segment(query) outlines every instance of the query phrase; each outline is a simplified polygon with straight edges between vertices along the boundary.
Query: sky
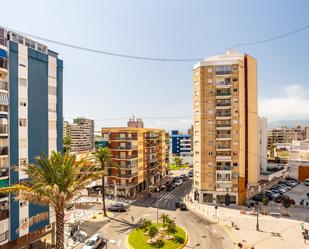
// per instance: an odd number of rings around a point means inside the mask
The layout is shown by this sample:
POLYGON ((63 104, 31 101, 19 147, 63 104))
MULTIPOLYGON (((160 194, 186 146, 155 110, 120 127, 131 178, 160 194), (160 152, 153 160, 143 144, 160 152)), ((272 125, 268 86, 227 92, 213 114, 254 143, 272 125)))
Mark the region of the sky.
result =
MULTIPOLYGON (((139 0, 122 1, 116 0, 109 1, 97 0, 44 0, 15 0, 5 1, 1 0, 1 9, 0 26, 59 41, 100 50, 142 56, 170 58, 203 58, 223 52, 234 44, 262 40, 285 33, 309 24, 309 1, 303 0, 288 1, 276 0, 271 1, 259 0, 255 1, 239 0, 212 1, 158 0, 153 1, 139 0)), ((57 51, 64 62, 64 116, 67 121, 78 116, 84 116, 95 120, 97 130, 104 126, 125 126, 127 117, 134 115, 144 118, 145 126, 150 127, 170 129, 184 129, 190 127, 192 111, 192 69, 195 62, 160 62, 133 60, 91 53, 44 42, 52 50, 57 51)), ((287 37, 259 45, 236 48, 240 52, 245 52, 256 58, 258 64, 259 115, 268 117, 268 121, 302 119, 309 119, 309 29, 287 37)))

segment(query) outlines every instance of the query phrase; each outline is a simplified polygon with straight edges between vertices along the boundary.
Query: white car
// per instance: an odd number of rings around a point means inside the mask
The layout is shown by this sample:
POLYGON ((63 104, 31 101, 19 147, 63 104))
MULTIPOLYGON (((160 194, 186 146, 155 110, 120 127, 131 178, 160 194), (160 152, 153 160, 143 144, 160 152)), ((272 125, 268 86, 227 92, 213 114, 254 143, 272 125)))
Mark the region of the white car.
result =
POLYGON ((106 242, 103 237, 102 234, 98 233, 97 233, 92 236, 92 237, 87 240, 83 248, 84 249, 97 249, 102 243, 106 244, 106 242))
POLYGON ((183 180, 179 179, 175 181, 175 185, 178 186, 182 185, 183 184, 183 180))
POLYGON ((304 185, 309 186, 309 179, 305 179, 304 181, 304 185))

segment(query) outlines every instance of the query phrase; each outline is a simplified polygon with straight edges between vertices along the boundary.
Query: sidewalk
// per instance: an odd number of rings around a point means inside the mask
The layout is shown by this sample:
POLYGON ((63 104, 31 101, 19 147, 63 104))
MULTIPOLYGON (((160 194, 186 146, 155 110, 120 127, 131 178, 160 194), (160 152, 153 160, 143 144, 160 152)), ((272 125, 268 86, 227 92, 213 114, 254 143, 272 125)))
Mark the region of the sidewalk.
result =
MULTIPOLYGON (((259 215, 259 227, 260 231, 256 231, 256 225, 257 217, 249 214, 241 214, 240 210, 231 209, 223 207, 218 207, 217 214, 214 206, 192 203, 186 199, 185 201, 188 206, 188 208, 197 212, 212 220, 217 222, 227 229, 227 231, 232 238, 235 244, 242 243, 244 247, 250 249, 253 245, 255 249, 267 249, 271 248, 290 249, 309 249, 309 242, 305 243, 302 234, 301 221, 279 217, 278 218, 265 215, 259 215)), ((309 223, 304 223, 304 228, 309 229, 309 223)))

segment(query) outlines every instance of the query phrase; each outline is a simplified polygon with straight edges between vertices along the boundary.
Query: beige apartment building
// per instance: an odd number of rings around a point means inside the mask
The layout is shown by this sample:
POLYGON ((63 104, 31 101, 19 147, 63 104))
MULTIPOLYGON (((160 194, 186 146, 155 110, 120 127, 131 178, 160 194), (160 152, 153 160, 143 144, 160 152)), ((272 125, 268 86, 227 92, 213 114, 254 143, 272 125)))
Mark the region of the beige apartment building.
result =
POLYGON ((94 122, 93 120, 80 117, 73 120, 73 124, 69 124, 71 123, 65 121, 64 124, 64 137, 69 137, 70 139, 70 149, 71 153, 82 153, 89 152, 93 150, 94 150, 95 141, 94 134, 94 122))
POLYGON ((290 127, 283 126, 283 127, 271 129, 268 130, 267 138, 268 140, 268 149, 270 149, 271 145, 277 143, 291 143, 294 141, 301 141, 305 139, 306 139, 306 133, 307 127, 303 128, 301 126, 297 126, 289 128, 290 127))
POLYGON ((259 160, 257 100, 257 63, 254 58, 246 54, 240 54, 235 51, 230 50, 223 54, 207 58, 194 66, 193 73, 194 148, 194 198, 202 203, 224 203, 226 194, 229 194, 231 203, 238 204, 243 202, 246 198, 248 194, 250 186, 256 186, 259 179, 259 160))
POLYGON ((160 129, 152 129, 136 127, 115 127, 111 128, 102 128, 101 130, 103 139, 108 142, 108 146, 112 153, 112 159, 110 164, 107 169, 107 193, 114 194, 114 188, 116 183, 117 195, 122 196, 133 196, 159 181, 166 173, 166 154, 165 150, 166 146, 165 135, 165 131, 160 129))

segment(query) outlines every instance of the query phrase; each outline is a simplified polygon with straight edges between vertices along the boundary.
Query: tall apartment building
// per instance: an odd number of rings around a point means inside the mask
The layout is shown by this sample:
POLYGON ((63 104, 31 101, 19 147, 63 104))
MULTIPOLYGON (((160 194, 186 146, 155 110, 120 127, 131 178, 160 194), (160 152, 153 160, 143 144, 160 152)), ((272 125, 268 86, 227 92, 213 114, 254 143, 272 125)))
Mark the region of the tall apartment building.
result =
POLYGON ((94 122, 95 121, 81 117, 73 120, 73 124, 70 124, 66 121, 64 125, 65 129, 64 128, 65 133, 64 136, 66 136, 70 138, 70 149, 71 153, 78 153, 89 152, 93 150, 95 146, 94 129, 94 122))
POLYGON ((257 96, 257 64, 254 58, 246 54, 241 54, 234 51, 229 51, 224 54, 210 57, 194 65, 193 76, 194 144, 194 195, 195 199, 202 203, 225 203, 225 195, 229 194, 231 203, 240 203, 244 201, 247 195, 247 189, 251 186, 255 186, 259 178, 259 154, 258 137, 257 96))
POLYGON ((305 129, 304 129, 300 126, 296 126, 291 128, 284 126, 280 128, 276 128, 268 130, 268 147, 270 150, 270 146, 273 144, 278 143, 290 143, 294 141, 301 141, 305 139, 305 129))
MULTIPOLYGON (((28 178, 20 169, 26 163, 35 163, 35 157, 44 153, 48 155, 54 150, 62 151, 63 124, 62 97, 62 86, 63 62, 59 59, 57 53, 49 50, 47 46, 4 28, 0 28, 0 148, 0 188, 15 184, 28 178), (18 165, 18 171, 14 170, 13 165, 18 165)), ((0 194, 0 248, 28 248, 29 244, 41 248, 40 240, 45 236, 50 236, 50 217, 45 220, 17 232, 18 227, 31 217, 39 213, 48 211, 49 207, 38 206, 27 202, 16 201, 12 195, 0 194)))
POLYGON ((187 134, 183 134, 181 133, 177 130, 172 130, 171 133, 171 149, 172 155, 177 156, 182 156, 180 157, 187 156, 192 156, 191 141, 191 135, 187 134))
POLYGON ((111 194, 114 193, 114 184, 116 184, 118 195, 125 196, 133 196, 137 193, 147 188, 161 179, 166 174, 165 131, 160 129, 154 129, 130 127, 125 127, 121 128, 102 128, 102 137, 108 142, 108 146, 111 150, 113 156, 106 173, 107 183, 108 187, 107 192, 111 194))
POLYGON ((258 117, 259 125, 259 134, 258 132, 259 137, 260 157, 260 170, 266 172, 267 170, 267 118, 265 117, 258 117))

